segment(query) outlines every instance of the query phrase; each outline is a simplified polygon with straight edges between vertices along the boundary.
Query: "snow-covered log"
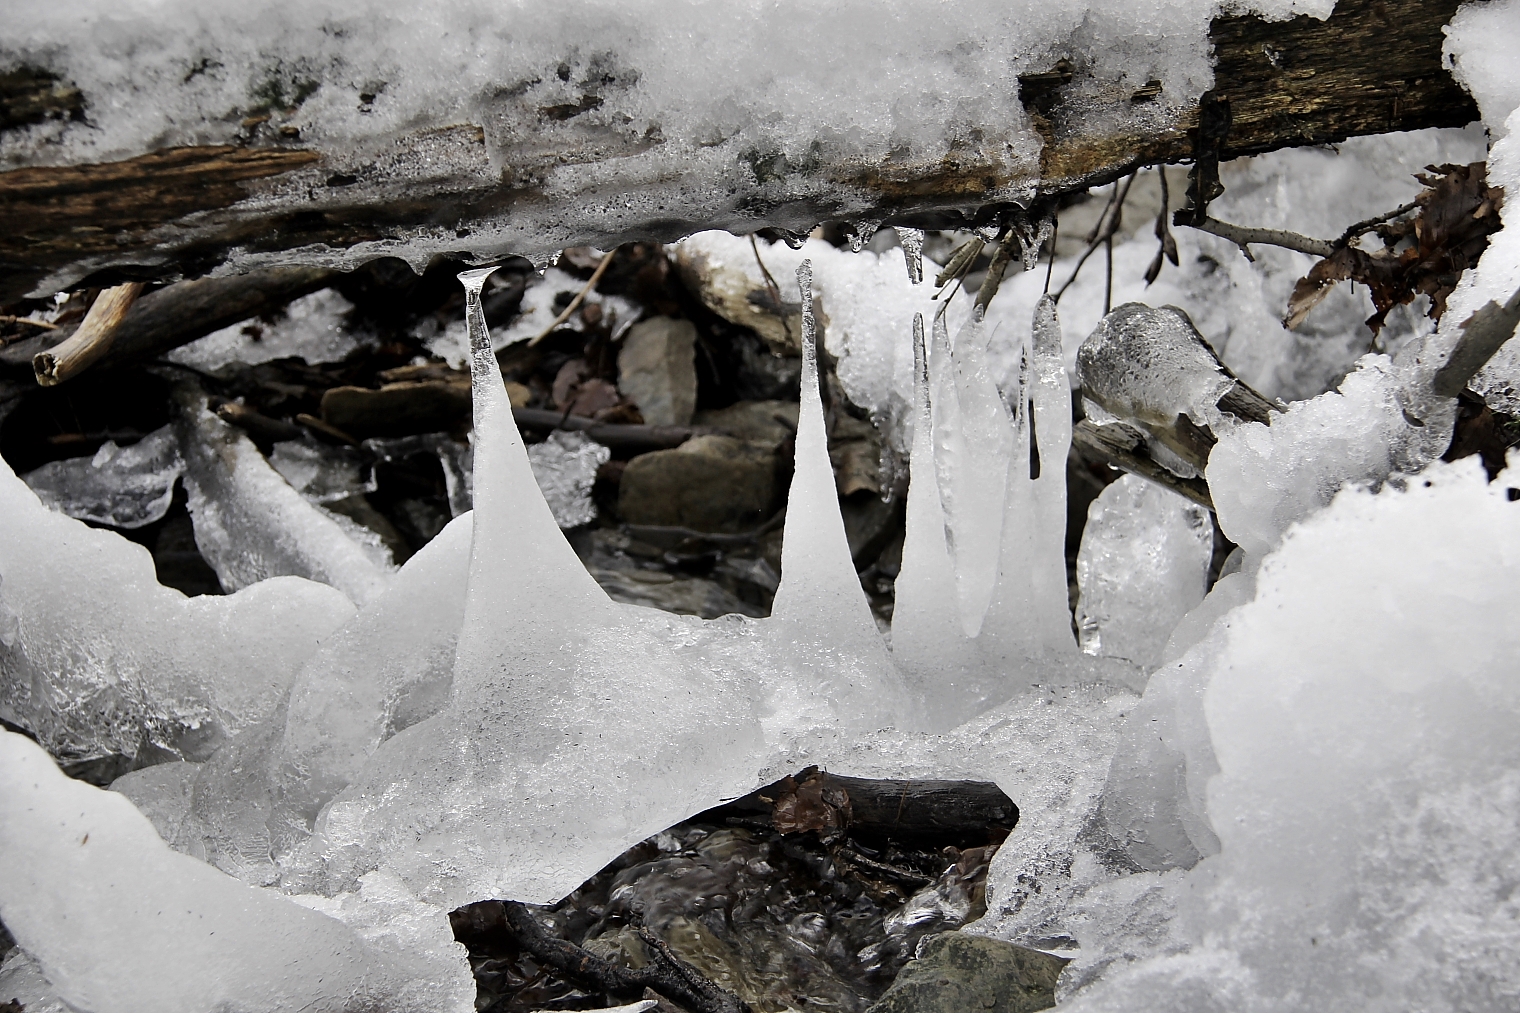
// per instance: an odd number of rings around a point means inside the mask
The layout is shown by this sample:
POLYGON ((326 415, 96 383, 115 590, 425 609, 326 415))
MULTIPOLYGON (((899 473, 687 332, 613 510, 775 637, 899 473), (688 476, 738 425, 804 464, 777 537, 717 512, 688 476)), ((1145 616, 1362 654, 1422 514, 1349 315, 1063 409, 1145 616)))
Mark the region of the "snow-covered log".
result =
POLYGON ((90 284, 292 264, 345 268, 387 254, 420 264, 443 252, 481 263, 511 252, 538 257, 572 244, 675 238, 701 228, 806 230, 821 219, 936 227, 974 222, 1115 178, 1140 165, 1239 155, 1363 134, 1470 123, 1477 111, 1441 61, 1442 31, 1458 0, 1253 0, 1223 17, 1219 0, 1006 4, 966 2, 947 9, 906 3, 604 5, 588 0, 545 5, 469 1, 399 10, 376 1, 280 5, 264 0, 234 5, 78 1, 21 5, 0 28, 0 301, 90 284))

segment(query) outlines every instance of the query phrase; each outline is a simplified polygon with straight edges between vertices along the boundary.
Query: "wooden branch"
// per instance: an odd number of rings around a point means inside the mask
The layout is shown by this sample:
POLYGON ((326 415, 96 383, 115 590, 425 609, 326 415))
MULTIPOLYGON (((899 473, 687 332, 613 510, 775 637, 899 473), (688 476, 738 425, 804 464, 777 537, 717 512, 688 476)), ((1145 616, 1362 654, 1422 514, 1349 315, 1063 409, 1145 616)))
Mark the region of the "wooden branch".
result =
MULTIPOLYGON (((574 118, 523 125, 522 140, 488 153, 483 127, 464 123, 386 141, 385 158, 290 147, 199 146, 145 152, 116 163, 21 168, 0 173, 0 304, 45 287, 75 288, 207 272, 236 252, 263 258, 260 263, 294 262, 303 248, 354 260, 413 252, 451 252, 464 258, 536 251, 499 249, 481 237, 505 223, 524 245, 613 247, 628 239, 669 240, 704 226, 752 230, 847 218, 927 229, 986 224, 1014 210, 999 199, 1009 188, 1035 182, 1039 202, 1119 179, 1140 166, 1194 159, 1197 110, 1172 119, 1135 113, 1169 97, 1149 89, 1111 96, 1105 116, 1082 109, 1086 70, 1073 51, 1062 70, 1024 76, 1020 97, 1044 139, 1038 179, 1011 178, 1007 160, 973 150, 866 165, 820 161, 781 182, 755 174, 697 217, 672 215, 662 193, 672 186, 658 142, 637 138, 614 142, 574 118), (618 159, 617 182, 587 183, 584 191, 547 182, 564 163, 618 159), (586 205, 624 209, 599 225, 535 229, 586 205), (407 178, 404 199, 396 191, 396 179, 407 178), (1092 121, 1122 125, 1092 129, 1092 121)), ((1216 18, 1210 29, 1216 83, 1206 102, 1230 107, 1229 129, 1212 156, 1226 159, 1288 146, 1334 142, 1355 135, 1468 124, 1478 109, 1442 63, 1442 30, 1461 0, 1340 0, 1328 20, 1300 17, 1272 23, 1253 16, 1216 18)), ((28 89, 57 93, 48 112, 27 98, 16 116, 72 115, 92 98, 70 99, 68 82, 52 81, 28 89)), ((599 114, 617 112, 618 93, 608 92, 599 114)), ((984 149, 1000 151, 999 138, 988 137, 984 149)))
POLYGON ((1214 507, 1207 483, 1201 478, 1180 478, 1142 452, 1146 441, 1141 434, 1125 425, 1110 424, 1101 426, 1085 418, 1077 423, 1073 431, 1073 444, 1080 453, 1169 489, 1212 511, 1214 507))
POLYGON ((130 282, 101 291, 91 306, 79 328, 51 351, 38 353, 32 360, 36 381, 43 386, 54 386, 72 377, 103 357, 110 348, 127 313, 144 287, 142 283, 130 282))
POLYGON ((592 419, 546 409, 513 408, 514 419, 520 427, 549 430, 559 429, 584 432, 586 436, 594 441, 615 449, 653 450, 674 448, 696 435, 719 434, 720 430, 703 427, 602 423, 592 419))
POLYGON ((737 996, 725 990, 676 955, 665 942, 641 926, 639 932, 650 961, 643 968, 629 968, 596 955, 567 940, 551 935, 525 906, 515 901, 484 901, 450 914, 458 936, 462 928, 467 934, 495 931, 508 933, 517 946, 562 975, 595 991, 621 997, 638 997, 647 988, 694 1013, 751 1013, 749 1005, 737 996))
POLYGON ((1433 391, 1440 396, 1455 397, 1465 388, 1467 384, 1514 334, 1520 323, 1520 289, 1516 290, 1503 307, 1491 301, 1476 311, 1462 326, 1462 334, 1447 359, 1433 377, 1433 391))
POLYGON ((304 431, 300 426, 267 416, 248 406, 218 397, 210 397, 207 404, 208 409, 224 421, 245 430, 256 441, 270 443, 298 439, 303 435, 304 431))
MULTIPOLYGON (((327 286, 337 275, 326 269, 299 267, 271 269, 248 274, 181 282, 143 295, 134 303, 121 322, 114 341, 95 367, 103 368, 151 358, 243 320, 279 309, 294 299, 327 286)), ((61 328, 14 342, 0 350, 0 363, 11 366, 28 364, 36 353, 53 349, 74 334, 73 330, 61 328)))
POLYGON ((595 287, 610 264, 616 252, 616 248, 606 252, 586 283, 552 322, 528 342, 529 347, 535 346, 562 324, 569 319, 585 298, 595 287))

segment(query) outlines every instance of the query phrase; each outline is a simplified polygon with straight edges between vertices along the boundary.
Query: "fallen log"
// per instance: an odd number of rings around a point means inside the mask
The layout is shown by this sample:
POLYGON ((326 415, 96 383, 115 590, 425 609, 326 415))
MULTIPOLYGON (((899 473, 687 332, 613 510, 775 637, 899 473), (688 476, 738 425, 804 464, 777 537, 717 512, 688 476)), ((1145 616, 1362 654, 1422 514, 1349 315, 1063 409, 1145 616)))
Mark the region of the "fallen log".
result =
MULTIPOLYGON (((1075 39, 1048 70, 1023 74, 1018 95, 1043 144, 1035 161, 1009 156, 1008 145, 1028 138, 987 136, 950 154, 907 149, 884 164, 820 154, 800 163, 759 150, 754 136, 727 140, 734 157, 701 162, 694 154, 674 199, 669 165, 675 141, 620 125, 648 121, 634 86, 639 73, 605 70, 576 102, 534 103, 535 90, 561 88, 557 80, 530 80, 471 100, 466 120, 337 145, 302 144, 297 107, 249 115, 240 128, 206 114, 205 135, 230 137, 228 142, 143 151, 106 163, 26 166, 0 173, 0 304, 34 293, 204 272, 229 260, 248 266, 314 262, 348 268, 382 255, 492 260, 514 252, 532 256, 574 245, 612 246, 629 239, 667 240, 710 226, 748 232, 766 226, 797 230, 832 218, 933 228, 989 222, 1020 201, 1043 202, 1118 178, 1140 166, 1204 158, 1210 161, 1364 134, 1466 124, 1477 118, 1476 106, 1442 64, 1442 31, 1460 0, 1342 0, 1327 20, 1218 17, 1208 31, 1216 80, 1198 104, 1173 114, 1159 83, 1121 92, 1092 76, 1075 39), (615 175, 569 170, 616 160, 615 175), (1106 107, 1091 116, 1094 93, 1106 107)), ((107 104, 48 71, 24 66, 14 76, 0 131, 35 129, 39 118, 67 123, 107 104)), ((377 96, 357 94, 362 109, 377 96)))

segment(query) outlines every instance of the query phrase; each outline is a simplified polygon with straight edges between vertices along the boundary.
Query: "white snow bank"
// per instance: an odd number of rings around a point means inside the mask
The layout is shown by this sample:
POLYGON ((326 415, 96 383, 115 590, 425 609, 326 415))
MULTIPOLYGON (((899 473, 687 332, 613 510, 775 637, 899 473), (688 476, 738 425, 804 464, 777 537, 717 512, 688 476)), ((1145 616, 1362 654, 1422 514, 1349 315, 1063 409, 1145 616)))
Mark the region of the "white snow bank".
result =
POLYGON ((1220 771, 1208 786, 1208 813, 1223 849, 1182 878, 1147 874, 1113 893, 1104 916, 1110 929, 1132 916, 1137 884, 1159 886, 1171 896, 1177 922, 1163 937, 1118 940, 1138 962, 1070 1003, 1072 1011, 1275 1010, 1294 1008, 1401 1010, 1509 1009, 1520 1001, 1520 931, 1513 886, 1520 874, 1520 686, 1513 660, 1520 655, 1520 631, 1508 616, 1520 586, 1520 505, 1512 501, 1513 470, 1489 485, 1476 459, 1432 467, 1397 490, 1347 490, 1328 509, 1297 526, 1261 568, 1258 595, 1217 632, 1203 705, 1220 771))

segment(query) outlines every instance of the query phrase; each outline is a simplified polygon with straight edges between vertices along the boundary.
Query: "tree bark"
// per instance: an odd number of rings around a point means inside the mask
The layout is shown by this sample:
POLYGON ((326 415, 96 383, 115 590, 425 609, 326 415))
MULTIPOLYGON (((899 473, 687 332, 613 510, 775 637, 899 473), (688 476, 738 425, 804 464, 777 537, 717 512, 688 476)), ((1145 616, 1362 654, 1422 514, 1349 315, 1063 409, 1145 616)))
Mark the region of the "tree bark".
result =
MULTIPOLYGON (((124 161, 0 172, 0 304, 47 290, 201 275, 234 256, 262 266, 315 261, 345 267, 392 252, 493 259, 528 241, 481 238, 492 224, 534 222, 562 208, 609 204, 630 209, 615 221, 542 236, 546 248, 588 243, 605 247, 633 239, 668 240, 702 227, 793 227, 841 217, 923 227, 949 227, 985 222, 1011 209, 996 197, 1014 183, 1001 168, 976 162, 924 163, 908 170, 825 165, 815 170, 853 193, 849 207, 818 197, 781 197, 758 178, 721 209, 676 218, 660 200, 620 200, 618 194, 547 192, 537 180, 556 162, 639 157, 641 148, 603 152, 589 135, 580 153, 526 141, 497 168, 486 158, 484 130, 468 123, 397 141, 394 158, 407 172, 407 186, 398 197, 394 177, 369 179, 338 165, 332 152, 275 143, 189 147, 146 152, 124 161), (460 153, 451 168, 433 169, 428 155, 441 143, 460 153)), ((1477 118, 1476 106, 1442 65, 1442 30, 1460 0, 1341 0, 1331 18, 1267 22, 1255 17, 1225 17, 1212 23, 1217 83, 1199 106, 1216 112, 1201 130, 1197 109, 1167 127, 1093 135, 1071 128, 1063 96, 1083 72, 1069 60, 1022 79, 1021 98, 1044 139, 1036 201, 1049 201, 1152 164, 1243 156, 1289 146, 1334 142, 1354 135, 1466 124, 1477 118)), ((48 73, 20 70, 0 77, 0 132, 46 117, 79 117, 84 106, 76 89, 48 73)), ((1115 100, 1120 122, 1155 96, 1151 88, 1115 100)))

